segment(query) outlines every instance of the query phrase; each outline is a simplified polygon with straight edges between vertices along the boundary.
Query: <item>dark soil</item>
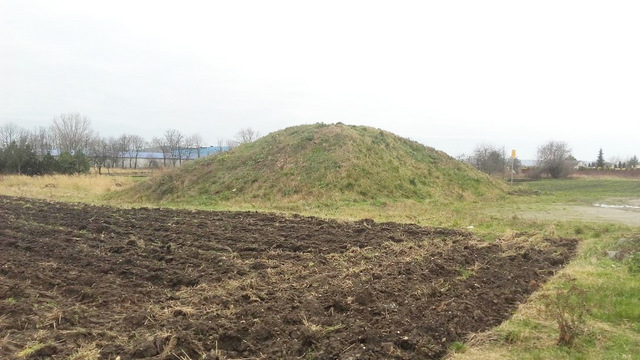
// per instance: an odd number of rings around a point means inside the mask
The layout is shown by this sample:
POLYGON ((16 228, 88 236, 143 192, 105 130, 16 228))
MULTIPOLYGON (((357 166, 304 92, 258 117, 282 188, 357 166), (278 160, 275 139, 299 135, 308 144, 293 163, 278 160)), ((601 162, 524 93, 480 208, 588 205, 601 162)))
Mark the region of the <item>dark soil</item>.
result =
POLYGON ((345 222, 298 216, 286 217, 274 214, 147 209, 121 209, 0 197, 0 358, 65 359, 82 354, 102 359, 240 359, 440 359, 451 342, 463 340, 467 334, 487 330, 504 320, 546 279, 575 253, 576 240, 550 239, 536 245, 500 242, 484 244, 468 232, 395 223, 345 222))

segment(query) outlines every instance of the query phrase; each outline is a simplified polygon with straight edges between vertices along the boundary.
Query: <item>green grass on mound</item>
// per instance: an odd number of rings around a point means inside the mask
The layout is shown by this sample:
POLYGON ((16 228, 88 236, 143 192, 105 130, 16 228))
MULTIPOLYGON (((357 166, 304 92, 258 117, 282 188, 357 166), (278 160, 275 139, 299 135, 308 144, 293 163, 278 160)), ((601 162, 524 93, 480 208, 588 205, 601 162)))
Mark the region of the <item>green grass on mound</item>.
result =
POLYGON ((144 182, 129 190, 124 196, 133 196, 142 201, 173 203, 187 203, 201 206, 220 203, 295 203, 308 202, 332 204, 341 203, 381 203, 408 200, 423 202, 427 200, 466 200, 493 197, 504 194, 505 185, 444 153, 382 130, 359 126, 314 124, 292 127, 272 133, 252 143, 242 145, 227 152, 188 163, 182 167, 144 182))

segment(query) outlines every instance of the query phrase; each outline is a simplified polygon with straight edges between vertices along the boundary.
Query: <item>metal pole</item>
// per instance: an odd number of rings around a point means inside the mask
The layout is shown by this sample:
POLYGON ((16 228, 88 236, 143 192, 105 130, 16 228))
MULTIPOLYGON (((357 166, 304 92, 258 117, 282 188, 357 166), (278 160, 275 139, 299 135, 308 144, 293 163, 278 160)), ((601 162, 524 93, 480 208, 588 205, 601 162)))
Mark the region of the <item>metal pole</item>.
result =
POLYGON ((513 185, 514 168, 514 159, 512 156, 511 167, 511 185, 513 185))

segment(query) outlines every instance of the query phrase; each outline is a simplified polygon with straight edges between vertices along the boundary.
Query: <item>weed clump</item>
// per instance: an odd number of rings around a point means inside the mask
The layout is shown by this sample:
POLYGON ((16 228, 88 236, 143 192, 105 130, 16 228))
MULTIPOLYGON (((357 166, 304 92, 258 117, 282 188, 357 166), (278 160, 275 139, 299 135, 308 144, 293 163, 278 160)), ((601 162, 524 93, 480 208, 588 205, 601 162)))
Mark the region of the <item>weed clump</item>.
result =
POLYGON ((566 289, 560 289, 548 295, 544 298, 544 305, 549 317, 555 319, 559 329, 559 334, 557 344, 561 346, 572 346, 577 338, 585 332, 585 317, 588 311, 586 304, 586 291, 577 285, 572 281, 566 289))
POLYGON ((627 238, 620 238, 612 250, 607 251, 607 256, 611 259, 625 263, 631 273, 640 273, 640 235, 627 238))

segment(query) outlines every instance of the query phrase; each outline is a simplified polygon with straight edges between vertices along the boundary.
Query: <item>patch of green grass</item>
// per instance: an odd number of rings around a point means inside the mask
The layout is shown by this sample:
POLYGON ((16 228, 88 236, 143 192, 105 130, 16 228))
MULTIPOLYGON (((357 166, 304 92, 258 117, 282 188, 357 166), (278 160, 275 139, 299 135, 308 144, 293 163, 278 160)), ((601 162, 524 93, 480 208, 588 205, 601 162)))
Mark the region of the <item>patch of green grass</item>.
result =
POLYGON ((632 255, 631 255, 627 261, 627 267, 628 265, 630 273, 639 274, 640 272, 640 252, 637 252, 632 255))
POLYGON ((458 278, 460 280, 466 280, 476 274, 475 273, 472 269, 462 268, 458 269, 458 270, 460 274, 458 278))
MULTIPOLYGON (((629 237, 629 232, 638 231, 621 226, 612 226, 601 238, 586 237, 582 240, 577 257, 561 272, 561 276, 556 276, 537 293, 510 319, 489 333, 492 341, 475 346, 469 346, 468 351, 463 354, 452 354, 452 359, 500 358, 505 359, 634 359, 640 348, 640 297, 640 277, 630 272, 625 264, 608 258, 605 250, 614 248, 620 238, 629 237), (574 286, 583 291, 584 308, 576 307, 576 311, 584 311, 584 327, 574 340, 572 346, 561 346, 557 344, 560 330, 557 323, 557 313, 553 317, 544 305, 553 294, 569 289, 574 286)), ((563 229, 560 225, 560 231, 570 231, 573 226, 563 229)), ((602 225, 588 224, 584 227, 597 227, 602 225)))
POLYGON ((583 286, 587 291, 587 296, 588 302, 593 309, 591 315, 593 319, 601 321, 618 326, 623 326, 629 322, 635 324, 640 323, 640 278, 635 274, 628 272, 622 264, 607 260, 603 260, 595 266, 584 267, 582 275, 585 279, 583 286))
POLYGON ((515 319, 504 324, 495 330, 498 339, 505 344, 516 344, 528 342, 546 332, 550 332, 552 330, 549 326, 535 320, 528 318, 518 318, 520 319, 515 319))
POLYGON ((463 353, 465 352, 467 348, 465 344, 462 342, 457 341, 452 343, 449 346, 449 351, 455 353, 463 353))
POLYGON ((617 198, 638 197, 640 193, 640 179, 613 179, 591 178, 577 178, 575 179, 551 179, 527 182, 520 186, 527 189, 541 193, 541 201, 561 201, 567 203, 585 203, 590 204, 595 200, 601 200, 609 198, 617 198))
POLYGON ((508 348, 508 352, 499 358, 512 359, 539 360, 554 359, 572 360, 593 359, 638 359, 637 355, 640 348, 637 337, 629 335, 622 331, 617 331, 610 329, 602 330, 604 329, 593 328, 589 333, 584 335, 579 338, 579 343, 571 347, 567 346, 558 346, 554 344, 542 343, 537 346, 524 342, 508 348))

